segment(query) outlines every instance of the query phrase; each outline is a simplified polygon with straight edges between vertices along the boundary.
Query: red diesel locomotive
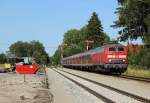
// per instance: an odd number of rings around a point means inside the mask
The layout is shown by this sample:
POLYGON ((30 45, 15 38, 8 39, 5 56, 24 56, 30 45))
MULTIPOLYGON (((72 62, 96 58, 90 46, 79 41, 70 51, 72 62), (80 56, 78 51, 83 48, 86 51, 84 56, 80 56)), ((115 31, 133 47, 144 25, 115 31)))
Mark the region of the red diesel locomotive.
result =
POLYGON ((81 53, 68 57, 62 59, 61 64, 65 67, 70 68, 77 69, 79 68, 83 70, 97 70, 103 72, 114 73, 118 73, 120 74, 126 71, 127 70, 128 62, 128 49, 124 46, 118 43, 114 43, 112 44, 107 44, 97 48, 81 53))

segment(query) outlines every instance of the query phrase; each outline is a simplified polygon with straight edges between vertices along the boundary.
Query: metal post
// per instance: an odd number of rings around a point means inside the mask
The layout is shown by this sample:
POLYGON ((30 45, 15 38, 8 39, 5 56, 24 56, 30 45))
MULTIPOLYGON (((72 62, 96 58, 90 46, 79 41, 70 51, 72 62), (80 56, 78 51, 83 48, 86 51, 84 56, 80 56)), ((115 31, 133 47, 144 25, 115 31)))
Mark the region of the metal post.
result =
POLYGON ((90 43, 94 43, 94 41, 87 40, 85 41, 86 43, 86 48, 87 52, 89 49, 89 45, 90 43))
POLYGON ((67 46, 67 44, 64 44, 64 43, 59 46, 60 47, 61 57, 60 62, 63 58, 64 48, 64 46, 67 46))
POLYGON ((26 82, 26 75, 24 73, 24 82, 26 82))
POLYGON ((61 50, 61 61, 63 58, 63 53, 64 53, 63 49, 63 45, 60 46, 61 50))

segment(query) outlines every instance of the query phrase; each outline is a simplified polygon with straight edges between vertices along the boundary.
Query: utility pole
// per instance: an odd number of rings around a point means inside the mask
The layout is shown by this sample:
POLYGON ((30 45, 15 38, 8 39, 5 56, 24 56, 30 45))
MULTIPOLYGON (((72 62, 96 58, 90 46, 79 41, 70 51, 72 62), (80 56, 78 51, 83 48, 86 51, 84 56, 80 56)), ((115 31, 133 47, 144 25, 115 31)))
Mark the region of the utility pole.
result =
POLYGON ((60 47, 61 57, 60 61, 61 60, 63 59, 64 47, 68 45, 63 43, 58 47, 60 47))
POLYGON ((94 43, 94 41, 87 40, 85 41, 86 43, 86 49, 88 52, 89 48, 89 44, 94 43))

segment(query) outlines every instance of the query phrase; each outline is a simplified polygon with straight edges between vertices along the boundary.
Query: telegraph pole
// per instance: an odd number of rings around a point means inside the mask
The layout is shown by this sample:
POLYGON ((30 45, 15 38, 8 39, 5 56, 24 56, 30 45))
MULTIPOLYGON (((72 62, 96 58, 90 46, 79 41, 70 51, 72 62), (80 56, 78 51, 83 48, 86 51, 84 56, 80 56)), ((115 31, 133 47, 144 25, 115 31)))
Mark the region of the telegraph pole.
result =
POLYGON ((61 57, 60 61, 61 60, 63 59, 64 47, 68 45, 63 43, 58 47, 60 47, 61 57))
POLYGON ((89 48, 89 44, 94 43, 94 41, 87 40, 85 41, 86 43, 86 49, 88 52, 89 48))

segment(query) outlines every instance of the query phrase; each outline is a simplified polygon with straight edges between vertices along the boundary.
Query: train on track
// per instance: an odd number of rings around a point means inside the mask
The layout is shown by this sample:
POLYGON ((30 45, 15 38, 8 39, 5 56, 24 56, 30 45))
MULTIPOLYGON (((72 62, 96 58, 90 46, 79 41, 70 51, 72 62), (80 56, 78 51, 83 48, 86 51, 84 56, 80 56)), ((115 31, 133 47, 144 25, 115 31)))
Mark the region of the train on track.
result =
POLYGON ((110 44, 106 44, 100 47, 84 52, 78 54, 63 58, 61 61, 62 66, 66 67, 67 68, 77 69, 86 70, 94 70, 106 73, 114 73, 119 74, 123 73, 127 70, 128 62, 128 48, 125 46, 121 44, 117 43, 112 43, 110 44))

